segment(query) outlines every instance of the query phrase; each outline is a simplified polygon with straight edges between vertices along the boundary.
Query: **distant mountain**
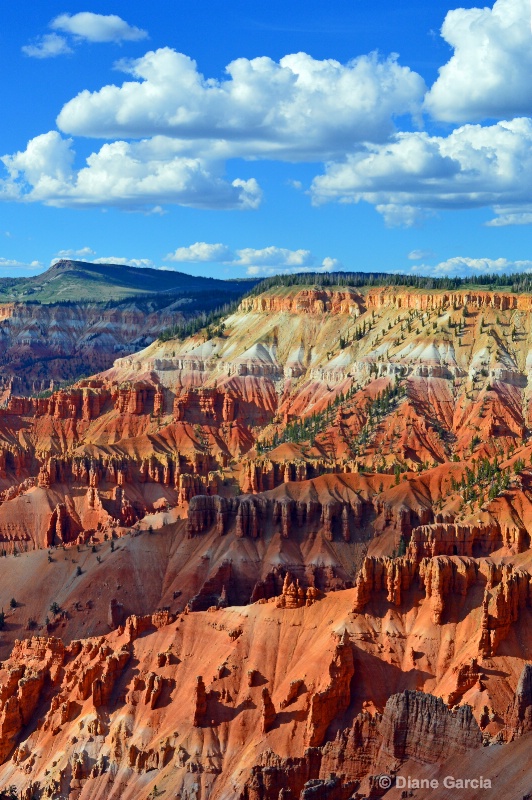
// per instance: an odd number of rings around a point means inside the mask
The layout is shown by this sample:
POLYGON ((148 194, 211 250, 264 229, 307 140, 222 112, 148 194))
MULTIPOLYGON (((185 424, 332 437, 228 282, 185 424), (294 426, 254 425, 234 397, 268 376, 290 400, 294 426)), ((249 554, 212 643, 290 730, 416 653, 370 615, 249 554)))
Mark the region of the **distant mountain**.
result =
POLYGON ((32 394, 109 368, 115 359, 146 347, 165 331, 177 330, 204 319, 221 307, 228 309, 256 284, 256 280, 221 280, 193 276, 178 272, 109 264, 95 264, 77 261, 60 261, 38 276, 0 280, 0 308, 4 305, 0 321, 0 403, 5 403, 12 394, 32 394))
POLYGON ((0 303, 13 301, 26 302, 54 303, 62 301, 87 302, 104 302, 129 298, 140 295, 170 294, 175 295, 203 292, 208 293, 219 292, 242 295, 258 283, 257 279, 225 280, 193 276, 178 271, 143 268, 112 264, 95 264, 81 261, 63 260, 56 263, 43 273, 27 278, 0 278, 0 303))

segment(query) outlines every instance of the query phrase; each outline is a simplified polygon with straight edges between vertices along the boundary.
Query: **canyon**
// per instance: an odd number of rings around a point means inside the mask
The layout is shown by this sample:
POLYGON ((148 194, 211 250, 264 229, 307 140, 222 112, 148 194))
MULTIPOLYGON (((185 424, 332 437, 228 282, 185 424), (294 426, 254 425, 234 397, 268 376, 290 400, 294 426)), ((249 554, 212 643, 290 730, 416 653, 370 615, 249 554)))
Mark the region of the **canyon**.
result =
MULTIPOLYGON (((95 340, 91 374, 39 397, 32 373, 13 367, 21 382, 7 380, 0 415, 0 788, 15 787, 21 800, 179 797, 183 800, 336 800, 403 796, 398 775, 426 781, 484 776, 493 789, 465 788, 459 797, 526 796, 532 789, 532 774, 526 762, 532 735, 532 295, 501 290, 299 284, 279 283, 251 290, 231 312, 185 337, 155 335, 176 322, 172 305, 152 312, 108 308, 114 327, 108 351, 95 340)), ((65 330, 80 308, 26 305, 37 330, 31 348, 41 343, 42 308, 65 330)), ((102 324, 85 305, 87 331, 102 324)), ((4 312, 12 327, 20 308, 13 302, 4 312)), ((431 790, 415 789, 415 798, 434 796, 431 790)))

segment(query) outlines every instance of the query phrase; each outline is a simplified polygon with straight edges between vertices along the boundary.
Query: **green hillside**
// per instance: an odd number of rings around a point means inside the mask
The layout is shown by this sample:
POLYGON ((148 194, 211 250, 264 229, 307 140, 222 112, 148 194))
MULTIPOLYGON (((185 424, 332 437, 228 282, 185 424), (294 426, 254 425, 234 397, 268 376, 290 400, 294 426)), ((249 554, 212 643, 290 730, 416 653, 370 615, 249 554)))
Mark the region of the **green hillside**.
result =
POLYGON ((222 280, 192 276, 181 272, 107 264, 95 264, 79 261, 64 260, 56 263, 43 274, 27 278, 0 278, 0 302, 36 302, 49 304, 63 301, 86 302, 100 302, 117 301, 140 296, 169 295, 173 297, 203 293, 241 296, 257 284, 258 280, 222 280))

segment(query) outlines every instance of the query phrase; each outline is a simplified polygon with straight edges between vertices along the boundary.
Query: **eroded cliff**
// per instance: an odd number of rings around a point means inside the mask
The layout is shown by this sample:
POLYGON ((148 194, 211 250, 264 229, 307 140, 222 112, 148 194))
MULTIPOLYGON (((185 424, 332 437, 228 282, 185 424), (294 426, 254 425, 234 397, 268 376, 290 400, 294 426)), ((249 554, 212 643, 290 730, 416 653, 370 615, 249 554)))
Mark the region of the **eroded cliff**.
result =
POLYGON ((379 796, 378 774, 436 774, 452 757, 464 763, 488 750, 494 765, 511 761, 531 733, 532 489, 529 374, 532 363, 531 297, 504 293, 310 288, 283 289, 248 298, 223 323, 188 338, 154 343, 142 352, 116 360, 111 368, 47 397, 12 396, 0 413, 0 565, 3 573, 0 690, 1 780, 16 785, 24 797, 129 798, 166 792, 191 800, 305 800, 379 796))

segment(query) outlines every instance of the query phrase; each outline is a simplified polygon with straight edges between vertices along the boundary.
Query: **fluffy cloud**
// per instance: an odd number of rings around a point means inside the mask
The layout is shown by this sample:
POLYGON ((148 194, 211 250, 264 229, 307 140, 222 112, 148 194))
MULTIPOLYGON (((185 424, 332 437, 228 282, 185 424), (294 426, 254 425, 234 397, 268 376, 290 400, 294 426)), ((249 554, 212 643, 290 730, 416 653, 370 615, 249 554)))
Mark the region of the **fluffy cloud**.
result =
POLYGON ((89 247, 85 247, 78 249, 65 249, 58 251, 52 263, 56 262, 55 261, 67 258, 88 258, 95 255, 95 251, 94 251, 89 247))
POLYGON ((328 272, 332 271, 343 270, 344 266, 340 260, 328 257, 325 257, 321 265, 320 270, 328 272))
POLYGON ((532 224, 532 205, 528 205, 528 211, 526 206, 515 210, 495 206, 494 210, 499 215, 485 224, 489 227, 501 227, 511 225, 527 225, 532 224))
POLYGON ((0 269, 5 268, 28 269, 35 269, 42 268, 43 265, 39 261, 35 260, 29 263, 25 262, 21 262, 17 260, 0 257, 0 269))
POLYGON ((173 140, 158 137, 152 140, 130 143, 119 141, 107 144, 87 158, 86 166, 78 170, 73 167, 75 154, 72 148, 72 140, 62 138, 59 133, 52 131, 36 137, 29 142, 25 151, 1 158, 10 176, 0 183, 0 197, 30 201, 38 201, 55 206, 116 206, 128 209, 141 209, 152 204, 171 203, 200 208, 235 209, 254 209, 260 204, 261 191, 255 179, 226 181, 219 175, 220 165, 197 158, 187 158, 176 155, 173 140))
POLYGON ((81 12, 73 15, 66 13, 59 15, 50 24, 50 28, 96 43, 108 42, 137 41, 147 38, 147 32, 137 27, 131 26, 117 15, 103 15, 90 12, 81 12))
POLYGON ((260 249, 244 248, 237 251, 237 258, 234 263, 239 266, 244 266, 248 275, 257 276, 261 275, 266 276, 270 275, 303 272, 329 272, 343 268, 339 260, 326 256, 321 262, 308 250, 301 249, 293 250, 271 246, 260 249))
POLYGON ((15 196, 22 196, 25 187, 31 187, 31 199, 44 200, 62 191, 72 181, 74 154, 71 148, 72 139, 64 139, 56 132, 50 132, 38 136, 30 140, 25 151, 19 152, 13 155, 5 156, 0 159, 4 164, 9 174, 9 179, 1 182, 4 190, 15 196))
POLYGON ((409 252, 407 256, 409 260, 419 260, 434 257, 434 252, 430 250, 416 249, 409 252))
POLYGON ((218 156, 271 157, 294 160, 334 157, 361 141, 383 141, 393 132, 393 116, 419 113, 425 86, 421 77, 392 58, 381 60, 375 55, 361 56, 345 65, 333 60, 319 61, 304 53, 287 55, 278 62, 266 57, 235 60, 226 67, 227 79, 219 81, 202 77, 192 59, 169 48, 161 48, 135 60, 121 62, 119 67, 133 78, 119 86, 109 85, 95 92, 83 91, 63 107, 57 119, 58 127, 66 133, 105 138, 135 138, 162 135, 182 140, 184 151, 196 152, 199 145, 210 151, 215 145, 218 156))
POLYGON ((73 51, 64 37, 54 33, 50 33, 36 39, 34 43, 21 47, 23 53, 27 56, 40 59, 55 57, 61 55, 71 54, 73 51))
POLYGON ((440 209, 474 208, 493 206, 497 214, 516 213, 524 207, 528 212, 532 206, 532 120, 523 118, 488 126, 470 125, 456 129, 447 137, 438 137, 419 132, 399 134, 387 145, 369 147, 348 157, 345 161, 328 165, 324 174, 314 179, 311 191, 315 204, 329 201, 354 202, 364 200, 375 205, 389 223, 414 224, 421 217, 440 209))
MULTIPOLYGON (((532 115, 532 56, 529 0, 496 0, 492 8, 457 8, 446 15, 441 34, 455 51, 428 93, 422 78, 392 56, 362 55, 345 64, 331 59, 319 60, 300 52, 280 58, 239 58, 229 64, 222 79, 204 78, 192 59, 167 47, 145 53, 141 58, 120 61, 116 66, 128 76, 122 83, 82 92, 65 104, 56 121, 63 133, 111 140, 92 153, 81 168, 75 167, 72 141, 53 132, 32 139, 25 150, 2 158, 10 176, 0 183, 0 199, 38 201, 57 206, 111 206, 163 214, 162 205, 173 203, 200 208, 258 208, 262 193, 255 179, 227 181, 224 176, 224 162, 235 158, 325 162, 324 173, 313 180, 310 193, 314 203, 366 201, 374 205, 389 226, 414 226, 442 209, 493 207, 496 216, 487 225, 532 224, 532 121, 523 115, 532 115), (497 125, 465 125, 442 137, 419 131, 395 133, 395 118, 418 123, 423 109, 436 120, 462 122, 497 117, 497 125)), ((84 13, 59 15, 49 25, 54 31, 24 50, 29 54, 45 58, 81 41, 128 41, 145 38, 146 32, 131 26, 118 16, 84 13)), ((305 263, 305 251, 294 251, 295 263, 285 263, 281 254, 249 256, 179 248, 168 261, 221 261, 253 268, 318 267, 320 262, 305 263)))
POLYGON ((376 209, 382 216, 387 227, 410 227, 419 226, 428 218, 433 215, 433 211, 407 204, 390 202, 388 203, 376 203, 376 209))
POLYGON ((248 248, 241 249, 237 251, 239 257, 236 263, 242 266, 259 266, 308 267, 313 266, 316 260, 310 251, 301 249, 293 250, 272 246, 260 249, 248 248))
MULTIPOLYGON (((0 182, 0 198, 37 201, 56 206, 108 206, 144 210, 172 203, 200 208, 257 209, 263 196, 255 179, 224 180, 224 163, 230 158, 258 158, 320 161, 340 157, 363 141, 385 142, 394 131, 394 116, 419 115, 425 86, 421 76, 398 64, 396 57, 381 59, 375 54, 359 57, 345 65, 333 60, 316 60, 304 53, 291 54, 276 62, 269 58, 238 59, 227 66, 225 80, 204 79, 191 58, 166 47, 120 65, 132 77, 121 86, 106 86, 95 92, 84 91, 64 106, 58 117, 58 127, 73 134, 112 139, 89 156, 84 167, 74 168, 73 141, 53 131, 33 138, 23 151, 2 157, 10 178, 0 182)), ((87 15, 61 16, 52 23, 56 28, 81 35, 77 22, 87 22, 87 15)), ((112 18, 93 15, 89 22, 100 25, 112 18)))
POLYGON ((300 249, 294 250, 272 246, 260 249, 250 248, 242 248, 234 252, 227 246, 221 243, 213 244, 202 242, 197 242, 189 246, 177 248, 174 252, 168 254, 164 260, 182 262, 215 262, 245 267, 248 275, 261 275, 276 274, 280 272, 315 271, 332 271, 343 267, 339 260, 327 257, 320 262, 309 250, 300 249))
POLYGON ((425 109, 437 119, 454 122, 474 121, 486 118, 505 118, 532 113, 532 53, 530 23, 531 8, 529 0, 496 0, 492 8, 460 8, 448 12, 442 27, 442 36, 454 49, 454 56, 439 70, 439 76, 426 98, 425 109))
POLYGON ((434 266, 429 266, 424 264, 411 267, 410 272, 433 277, 473 277, 488 274, 512 274, 532 271, 532 260, 512 261, 502 258, 495 259, 485 258, 453 257, 434 266))
POLYGON ((31 43, 22 47, 22 52, 27 56, 40 59, 49 58, 73 53, 71 45, 86 41, 95 43, 108 42, 120 43, 124 41, 135 41, 147 38, 147 32, 139 28, 131 26, 117 15, 103 15, 90 12, 81 12, 73 15, 66 13, 59 15, 49 25, 53 32, 38 37, 31 43), (61 35, 54 31, 62 31, 61 35))
POLYGON ((234 255, 228 246, 221 244, 211 244, 203 242, 197 242, 189 246, 177 248, 174 252, 167 254, 164 260, 168 261, 193 263, 202 262, 232 262, 234 259, 234 255))

